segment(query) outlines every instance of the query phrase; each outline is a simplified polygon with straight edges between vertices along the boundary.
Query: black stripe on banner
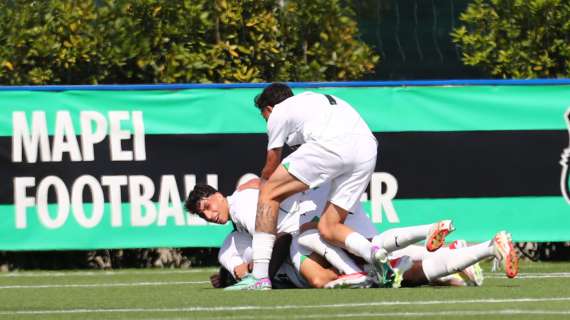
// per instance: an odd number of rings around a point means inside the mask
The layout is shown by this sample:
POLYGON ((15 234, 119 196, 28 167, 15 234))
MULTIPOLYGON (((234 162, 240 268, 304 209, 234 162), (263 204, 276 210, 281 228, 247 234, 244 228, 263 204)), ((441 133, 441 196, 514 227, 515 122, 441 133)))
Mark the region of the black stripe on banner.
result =
MULTIPOLYGON (((376 171, 391 173, 398 181, 398 198, 504 197, 509 196, 560 196, 560 157, 562 150, 568 146, 568 131, 554 131, 419 132, 393 133, 376 133, 380 143, 379 155, 376 171)), ((231 193, 239 176, 246 172, 258 173, 262 167, 265 159, 266 134, 213 134, 209 135, 146 135, 146 161, 116 162, 110 161, 108 139, 95 145, 95 162, 73 162, 67 161, 56 163, 11 163, 11 138, 0 138, 0 204, 13 203, 13 177, 35 177, 38 182, 48 175, 59 176, 69 188, 78 176, 91 175, 98 179, 104 175, 145 175, 153 180, 158 189, 160 177, 169 174, 176 175, 178 186, 183 186, 183 175, 195 174, 199 182, 204 181, 207 174, 218 174, 220 190, 225 193, 231 193)), ((132 150, 132 144, 124 143, 124 150, 132 150)), ((127 188, 122 187, 123 199, 127 197, 127 188)), ((29 192, 31 197, 35 189, 30 187, 29 192)), ((50 193, 49 200, 53 202, 55 197, 50 193)))

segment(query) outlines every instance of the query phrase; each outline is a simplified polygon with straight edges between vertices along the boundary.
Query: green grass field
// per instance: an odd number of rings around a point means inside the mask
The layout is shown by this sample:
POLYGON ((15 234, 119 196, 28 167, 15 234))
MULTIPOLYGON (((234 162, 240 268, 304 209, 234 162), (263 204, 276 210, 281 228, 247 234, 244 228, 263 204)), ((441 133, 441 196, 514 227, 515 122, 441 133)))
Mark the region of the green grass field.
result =
POLYGON ((502 274, 489 272, 488 264, 484 266, 486 278, 483 286, 474 288, 430 287, 393 289, 297 290, 275 290, 267 292, 227 292, 209 287, 208 277, 215 269, 169 270, 128 270, 112 271, 20 272, 0 274, 0 319, 309 319, 332 318, 367 319, 380 318, 406 318, 437 319, 441 318, 484 319, 541 319, 570 318, 570 263, 522 263, 519 279, 506 279, 502 274))

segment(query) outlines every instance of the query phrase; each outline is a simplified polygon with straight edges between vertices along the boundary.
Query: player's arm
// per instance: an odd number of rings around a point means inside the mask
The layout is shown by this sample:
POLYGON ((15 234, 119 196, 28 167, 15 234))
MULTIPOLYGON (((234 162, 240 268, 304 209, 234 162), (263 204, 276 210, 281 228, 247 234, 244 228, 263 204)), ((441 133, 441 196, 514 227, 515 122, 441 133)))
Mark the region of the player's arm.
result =
POLYGON ((218 260, 222 266, 231 272, 235 279, 241 279, 244 275, 248 273, 248 258, 245 253, 245 249, 248 248, 241 243, 247 242, 251 243, 251 240, 245 239, 250 237, 242 232, 231 232, 226 238, 220 249, 218 256, 218 260))
POLYGON ((267 151, 266 163, 265 164, 263 168, 261 173, 261 177, 262 181, 267 181, 271 175, 277 168, 279 165, 281 161, 282 150, 282 146, 278 148, 274 148, 267 151))

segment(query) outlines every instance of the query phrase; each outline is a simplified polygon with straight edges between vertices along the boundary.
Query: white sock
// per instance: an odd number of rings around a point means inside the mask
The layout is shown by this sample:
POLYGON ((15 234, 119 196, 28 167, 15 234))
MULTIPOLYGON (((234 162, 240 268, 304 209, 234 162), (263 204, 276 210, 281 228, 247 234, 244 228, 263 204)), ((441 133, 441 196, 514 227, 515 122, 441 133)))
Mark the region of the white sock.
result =
POLYGON ((351 253, 356 255, 364 259, 368 263, 373 264, 371 255, 372 243, 365 238, 365 237, 360 234, 356 232, 352 232, 346 237, 345 242, 345 246, 347 250, 351 253))
POLYGON ((414 226, 410 227, 394 228, 383 232, 373 238, 372 243, 384 249, 389 252, 404 248, 411 244, 421 241, 425 239, 433 224, 429 224, 427 225, 414 226))
POLYGON ((491 241, 487 241, 473 246, 455 249, 442 248, 435 252, 431 253, 423 260, 422 265, 424 273, 429 281, 433 281, 438 278, 444 276, 457 272, 486 258, 490 257, 494 257, 493 247, 491 241))
POLYGON ((253 236, 252 244, 253 254, 252 252, 253 260, 253 268, 252 273, 255 278, 260 279, 264 278, 268 278, 268 270, 274 244, 276 236, 273 234, 261 232, 255 232, 253 236))
POLYGON ((329 263, 342 273, 347 274, 357 273, 362 271, 347 254, 345 251, 340 248, 323 241, 316 229, 311 229, 300 235, 298 240, 299 244, 312 251, 326 258, 329 263))

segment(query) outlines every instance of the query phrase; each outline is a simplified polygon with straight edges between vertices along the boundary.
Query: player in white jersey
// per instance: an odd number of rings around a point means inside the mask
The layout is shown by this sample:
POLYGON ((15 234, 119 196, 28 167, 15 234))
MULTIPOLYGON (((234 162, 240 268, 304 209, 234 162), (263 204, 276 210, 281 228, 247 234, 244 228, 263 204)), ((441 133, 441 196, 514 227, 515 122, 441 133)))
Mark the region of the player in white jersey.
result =
POLYGON ((265 88, 254 101, 267 123, 268 142, 266 160, 262 173, 262 178, 265 182, 262 186, 258 202, 255 231, 253 238, 253 254, 254 268, 251 276, 236 285, 245 290, 270 289, 271 285, 267 277, 268 264, 272 251, 280 202, 292 194, 316 187, 325 182, 331 182, 331 190, 327 197, 328 201, 318 225, 319 232, 326 241, 344 248, 380 269, 386 254, 382 249, 374 246, 364 237, 343 224, 349 211, 359 200, 361 195, 368 184, 375 167, 377 151, 377 141, 360 115, 346 102, 339 98, 326 94, 307 92, 294 96, 292 90, 286 84, 274 83, 265 88), (285 144, 301 146, 282 161, 282 148, 285 144))

